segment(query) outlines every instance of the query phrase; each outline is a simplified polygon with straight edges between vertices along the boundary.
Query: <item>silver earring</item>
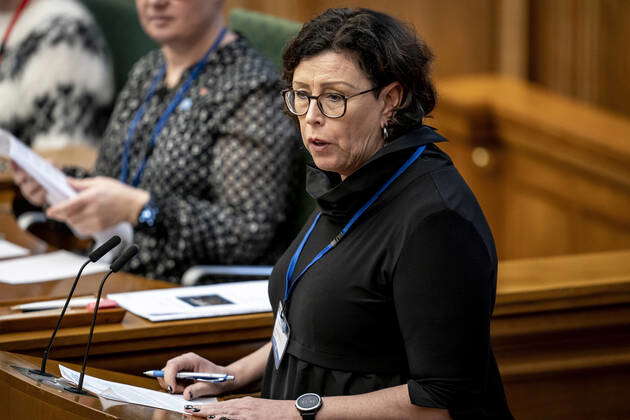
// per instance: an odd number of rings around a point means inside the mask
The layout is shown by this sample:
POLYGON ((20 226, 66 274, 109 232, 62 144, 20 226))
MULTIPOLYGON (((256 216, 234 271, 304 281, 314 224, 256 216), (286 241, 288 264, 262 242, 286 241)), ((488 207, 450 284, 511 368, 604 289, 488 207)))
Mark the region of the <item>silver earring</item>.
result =
POLYGON ((389 138, 389 133, 387 127, 388 126, 383 126, 382 129, 382 134, 383 140, 387 140, 388 136, 389 138))

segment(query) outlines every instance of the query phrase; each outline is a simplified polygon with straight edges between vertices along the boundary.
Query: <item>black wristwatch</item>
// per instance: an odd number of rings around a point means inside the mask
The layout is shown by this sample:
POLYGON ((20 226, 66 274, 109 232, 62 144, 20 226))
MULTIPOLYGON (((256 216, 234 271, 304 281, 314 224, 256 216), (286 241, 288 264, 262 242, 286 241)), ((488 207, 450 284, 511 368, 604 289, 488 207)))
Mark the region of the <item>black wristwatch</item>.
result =
POLYGON ((322 398, 318 395, 314 393, 307 393, 298 397, 295 402, 295 405, 300 414, 303 419, 315 419, 316 413, 319 411, 323 404, 322 398))

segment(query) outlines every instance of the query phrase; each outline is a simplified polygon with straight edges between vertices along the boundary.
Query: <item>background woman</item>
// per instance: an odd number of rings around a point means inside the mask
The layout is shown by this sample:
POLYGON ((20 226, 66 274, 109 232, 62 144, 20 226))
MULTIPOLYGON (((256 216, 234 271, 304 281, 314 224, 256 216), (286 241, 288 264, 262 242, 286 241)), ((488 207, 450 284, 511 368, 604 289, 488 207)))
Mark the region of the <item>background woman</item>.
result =
POLYGON ((435 144, 445 140, 421 120, 435 106, 435 93, 429 77, 430 52, 413 31, 387 15, 364 9, 331 9, 305 25, 284 54, 284 80, 291 86, 283 92, 287 108, 297 118, 305 145, 317 166, 309 168, 307 188, 320 207, 273 269, 268 292, 277 319, 272 342, 250 355, 224 368, 190 353, 168 361, 162 386, 187 398, 232 391, 263 377, 262 399, 245 398, 189 408, 191 413, 217 419, 290 418, 345 419, 458 419, 511 418, 490 344, 490 319, 494 303, 497 261, 492 235, 474 197, 448 157, 435 144), (184 370, 231 373, 237 380, 218 384, 198 383, 185 387, 175 381, 175 373, 184 370))
MULTIPOLYGON (((130 265, 130 271, 155 278, 177 281, 188 267, 200 264, 249 264, 275 261, 277 248, 284 244, 277 235, 288 211, 288 194, 296 133, 289 119, 281 113, 282 101, 277 93, 279 80, 271 64, 236 34, 226 29, 222 13, 222 1, 194 0, 135 0, 143 29, 162 46, 137 62, 119 96, 100 150, 94 173, 83 179, 70 179, 70 185, 80 192, 75 198, 49 208, 47 216, 65 222, 82 234, 93 234, 125 221, 134 224, 134 242, 140 246, 140 254, 130 265)), ((46 204, 44 191, 21 171, 17 171, 16 181, 24 195, 36 205, 46 204)), ((74 171, 79 178, 89 175, 74 171)))
POLYGON ((40 149, 55 148, 79 144, 95 144, 100 139, 114 96, 113 76, 104 38, 89 12, 77 0, 0 0, 0 90, 0 127, 10 132, 27 144, 40 149))

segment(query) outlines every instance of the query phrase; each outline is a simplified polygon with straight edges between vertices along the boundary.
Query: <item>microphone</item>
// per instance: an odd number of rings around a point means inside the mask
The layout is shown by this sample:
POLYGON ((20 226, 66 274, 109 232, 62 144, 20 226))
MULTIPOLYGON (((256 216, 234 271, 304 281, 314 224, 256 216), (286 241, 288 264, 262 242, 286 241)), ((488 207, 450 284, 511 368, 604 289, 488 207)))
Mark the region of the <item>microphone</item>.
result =
POLYGON ((107 241, 102 245, 91 252, 88 257, 92 262, 96 262, 121 242, 121 238, 117 235, 114 235, 107 241))
POLYGON ((86 394, 82 387, 90 348, 92 342, 94 329, 104 284, 111 274, 119 271, 132 258, 137 254, 139 249, 137 245, 134 244, 129 247, 111 263, 110 270, 102 279, 99 286, 97 297, 94 308, 94 312, 84 356, 80 377, 77 387, 63 387, 67 390, 79 394, 86 394))
POLYGON ((90 253, 86 262, 81 267, 72 285, 69 293, 61 312, 47 346, 44 352, 41 365, 40 370, 33 369, 29 369, 29 372, 35 375, 50 377, 54 376, 45 372, 46 365, 51 348, 64 316, 79 279, 85 267, 91 262, 95 262, 97 261, 120 243, 121 239, 118 235, 114 235, 102 245, 90 253))

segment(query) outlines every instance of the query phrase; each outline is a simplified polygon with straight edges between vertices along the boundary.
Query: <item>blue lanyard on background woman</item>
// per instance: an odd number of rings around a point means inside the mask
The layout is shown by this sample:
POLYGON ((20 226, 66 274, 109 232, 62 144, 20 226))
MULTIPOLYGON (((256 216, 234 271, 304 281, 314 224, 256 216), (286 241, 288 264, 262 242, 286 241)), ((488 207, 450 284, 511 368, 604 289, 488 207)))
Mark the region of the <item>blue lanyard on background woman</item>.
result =
MULTIPOLYGON (((209 49, 201 60, 196 63, 187 79, 177 91, 175 97, 171 100, 166 109, 159 119, 151 133, 148 147, 143 160, 140 165, 130 185, 136 188, 139 184, 146 166, 149 157, 155 146, 157 138, 165 126, 168 119, 173 112, 182 100, 194 81, 198 78, 205 65, 210 55, 217 49, 227 32, 227 28, 223 28, 209 49)), ((158 83, 163 80, 166 72, 166 66, 164 65, 153 79, 148 92, 141 106, 136 112, 132 121, 129 127, 123 150, 122 161, 119 180, 126 184, 129 176, 129 169, 131 148, 135 135, 138 124, 146 111, 146 106, 155 94, 158 83)))
POLYGON ((287 303, 293 290, 298 282, 309 268, 323 257, 327 253, 336 246, 347 233, 357 220, 404 171, 420 157, 427 145, 422 145, 414 153, 396 172, 388 181, 384 183, 381 187, 351 218, 334 239, 315 256, 296 278, 293 278, 295 267, 303 249, 307 241, 321 216, 319 212, 293 255, 290 261, 285 277, 285 289, 282 308, 286 311, 287 303))

